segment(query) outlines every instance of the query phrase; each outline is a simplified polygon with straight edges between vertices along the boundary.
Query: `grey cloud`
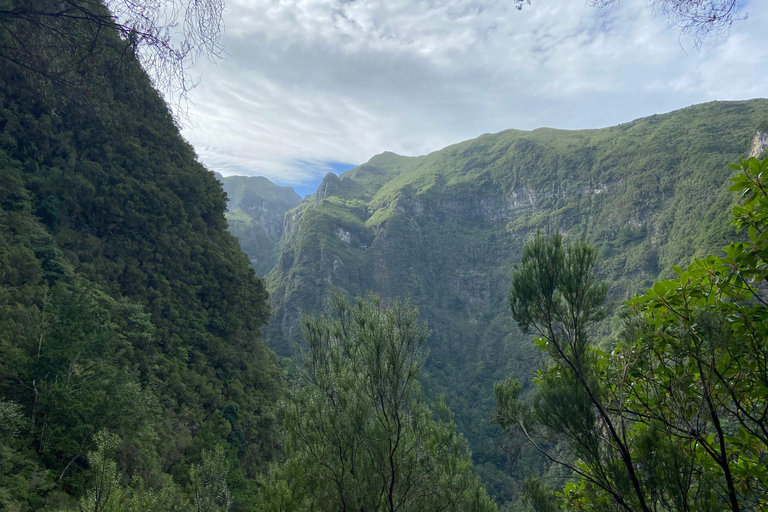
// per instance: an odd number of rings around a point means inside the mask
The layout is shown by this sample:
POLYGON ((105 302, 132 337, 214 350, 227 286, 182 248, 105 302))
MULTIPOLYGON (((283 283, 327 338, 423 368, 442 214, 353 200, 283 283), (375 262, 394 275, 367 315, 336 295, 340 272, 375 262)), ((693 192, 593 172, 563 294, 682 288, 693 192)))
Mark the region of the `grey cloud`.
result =
POLYGON ((683 51, 687 43, 665 21, 647 9, 644 0, 625 1, 604 16, 576 0, 540 1, 518 13, 507 1, 319 0, 230 0, 225 43, 230 57, 217 65, 201 65, 202 84, 192 93, 191 122, 183 134, 195 145, 203 162, 219 172, 261 174, 281 183, 298 184, 310 180, 323 169, 322 162, 360 163, 385 150, 418 155, 484 133, 511 128, 530 129, 542 126, 581 128, 604 126, 713 99, 734 99, 768 95, 768 79, 762 71, 768 63, 768 52, 762 44, 762 31, 768 20, 768 5, 751 5, 749 19, 735 25, 729 38, 704 47, 700 52, 683 51), (296 162, 317 162, 316 170, 296 162))

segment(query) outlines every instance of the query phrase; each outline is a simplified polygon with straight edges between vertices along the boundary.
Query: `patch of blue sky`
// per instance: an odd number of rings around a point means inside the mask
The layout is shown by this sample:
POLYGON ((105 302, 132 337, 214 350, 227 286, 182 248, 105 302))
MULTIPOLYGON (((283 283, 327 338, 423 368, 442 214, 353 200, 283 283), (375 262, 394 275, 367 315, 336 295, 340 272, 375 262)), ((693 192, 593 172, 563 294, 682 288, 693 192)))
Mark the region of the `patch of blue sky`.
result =
POLYGON ((340 175, 358 165, 339 162, 315 162, 299 161, 294 163, 303 169, 304 173, 307 178, 298 183, 283 183, 277 178, 274 183, 281 185, 291 185, 298 195, 303 198, 307 195, 314 194, 325 176, 328 172, 332 172, 337 175, 340 175))
POLYGON ((325 176, 329 172, 339 175, 358 166, 358 165, 340 162, 316 162, 296 160, 289 164, 291 172, 283 174, 279 172, 265 173, 236 164, 222 165, 218 170, 225 176, 264 176, 276 185, 292 187, 297 194, 303 198, 307 195, 314 194, 325 176))

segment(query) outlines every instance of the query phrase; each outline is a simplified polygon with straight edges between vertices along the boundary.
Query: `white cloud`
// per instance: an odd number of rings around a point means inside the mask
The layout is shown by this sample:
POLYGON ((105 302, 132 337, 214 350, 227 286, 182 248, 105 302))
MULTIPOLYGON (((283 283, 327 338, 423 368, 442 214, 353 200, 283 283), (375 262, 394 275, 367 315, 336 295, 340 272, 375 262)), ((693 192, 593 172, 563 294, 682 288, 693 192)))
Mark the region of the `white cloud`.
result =
POLYGON ((519 12, 506 0, 229 0, 225 44, 230 57, 217 65, 201 64, 202 84, 191 94, 190 126, 183 131, 207 166, 226 174, 260 174, 285 185, 311 182, 325 169, 308 167, 307 162, 363 163, 374 154, 388 150, 403 154, 422 154, 480 134, 509 128, 530 129, 542 126, 581 128, 605 126, 703 101, 768 96, 768 51, 763 44, 763 27, 768 26, 768 8, 762 3, 749 6, 749 19, 735 23, 730 36, 696 51, 661 17, 648 10, 645 0, 626 0, 604 14, 587 7, 582 0, 537 0, 519 12))

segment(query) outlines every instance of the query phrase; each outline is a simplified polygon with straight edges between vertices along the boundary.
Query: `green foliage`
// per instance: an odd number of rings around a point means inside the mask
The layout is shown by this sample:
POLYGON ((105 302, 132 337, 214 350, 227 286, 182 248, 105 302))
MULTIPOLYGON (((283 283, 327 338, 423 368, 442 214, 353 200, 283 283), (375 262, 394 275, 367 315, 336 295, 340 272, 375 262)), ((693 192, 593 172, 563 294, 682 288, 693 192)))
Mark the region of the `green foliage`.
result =
POLYGON ((730 172, 726 165, 747 154, 757 126, 768 117, 768 101, 712 102, 603 129, 572 131, 545 129, 530 131, 510 130, 459 143, 420 157, 403 157, 387 152, 342 175, 336 184, 288 213, 285 232, 277 247, 277 262, 266 278, 275 314, 264 334, 276 353, 288 356, 301 338, 301 314, 323 311, 332 284, 354 297, 372 290, 384 297, 409 295, 431 327, 430 355, 421 374, 424 395, 431 400, 444 393, 460 431, 466 436, 489 490, 515 501, 529 472, 556 481, 563 476, 525 443, 504 439, 505 449, 498 446, 498 428, 487 420, 494 415, 493 384, 513 372, 528 392, 541 355, 509 316, 508 295, 513 264, 521 259, 523 242, 539 229, 546 233, 560 232, 600 248, 597 276, 611 285, 605 309, 609 317, 594 327, 593 338, 610 347, 617 342, 622 322, 612 318, 616 306, 659 280, 672 277, 671 266, 705 256, 734 239, 727 215, 733 201, 727 182, 730 172), (341 239, 339 228, 350 234, 349 243, 341 239))
POLYGON ((228 463, 222 448, 217 448, 212 451, 203 451, 202 463, 198 465, 193 464, 190 470, 190 479, 194 487, 194 512, 228 512, 232 504, 232 498, 227 485, 228 463))
MULTIPOLYGON (((0 508, 22 511, 69 506, 87 490, 88 453, 94 450, 94 435, 106 428, 123 439, 113 459, 121 473, 139 476, 147 489, 158 489, 171 478, 187 487, 190 467, 206 451, 222 445, 237 486, 232 490, 235 510, 256 486, 254 478, 280 450, 280 443, 274 407, 284 388, 272 354, 261 341, 261 329, 270 315, 265 286, 253 273, 235 238, 226 231, 225 196, 214 176, 196 161, 193 149, 182 139, 163 100, 153 89, 145 74, 114 31, 102 30, 94 39, 93 54, 84 65, 67 71, 66 81, 31 73, 7 61, 0 69, 0 396, 4 403, 16 403, 24 419, 14 436, 3 441, 0 468, 0 508), (224 417, 223 410, 232 404, 238 412, 224 417)), ((54 71, 69 57, 55 46, 47 46, 43 56, 54 71)), ((70 35, 84 28, 76 18, 66 17, 51 22, 70 35)), ((0 27, 0 46, 7 44, 13 27, 0 27)), ((11 0, 6 9, 26 6, 26 2, 11 0)), ((49 0, 39 0, 41 8, 57 7, 49 0)))
POLYGON ((586 349, 587 341, 586 327, 601 320, 605 316, 601 307, 607 293, 607 285, 596 281, 594 273, 597 261, 597 250, 583 242, 568 240, 564 246, 562 237, 558 232, 547 237, 538 231, 533 239, 524 245, 521 263, 515 265, 509 299, 513 315, 522 331, 527 333, 533 331, 546 340, 549 354, 556 360, 569 357, 579 361, 586 349))
POLYGON ((622 406, 640 422, 653 428, 656 435, 669 440, 670 449, 684 452, 690 460, 690 481, 683 489, 674 489, 680 501, 701 501, 702 488, 721 499, 718 509, 735 510, 747 509, 762 510, 768 505, 768 471, 765 463, 768 458, 768 408, 765 397, 768 392, 768 309, 765 295, 768 213, 768 199, 763 178, 768 170, 768 161, 752 158, 730 167, 738 171, 730 188, 741 195, 744 204, 733 207, 733 222, 737 229, 746 231, 748 240, 727 245, 724 257, 710 256, 697 260, 684 270, 675 266, 677 278, 658 282, 643 295, 636 297, 627 304, 626 343, 617 348, 617 374, 625 376, 617 383, 626 398, 622 406))
POLYGON ((119 472, 115 458, 122 439, 105 429, 98 432, 94 439, 97 449, 88 453, 88 459, 91 469, 90 487, 82 498, 78 512, 172 512, 189 510, 189 503, 179 492, 173 482, 167 482, 157 491, 146 488, 143 479, 139 476, 133 475, 129 486, 123 486, 124 475, 119 472))
POLYGON ((283 405, 287 434, 287 461, 273 466, 258 502, 259 510, 289 511, 384 510, 419 510, 489 511, 497 509, 471 471, 472 464, 464 439, 456 434, 452 417, 444 403, 439 401, 434 412, 421 401, 417 377, 425 356, 423 349, 428 333, 425 325, 419 323, 416 308, 396 300, 385 307, 376 296, 359 299, 351 306, 339 295, 334 297, 332 318, 306 317, 304 325, 308 351, 302 354, 302 387, 294 389, 291 400, 283 405))
POLYGON ((113 459, 120 442, 119 436, 110 433, 104 429, 95 436, 97 451, 88 453, 88 460, 94 472, 92 487, 81 500, 81 511, 86 512, 122 512, 126 507, 126 500, 125 491, 120 484, 120 476, 117 469, 117 465, 113 459))
POLYGON ((524 500, 525 505, 531 510, 538 512, 555 512, 560 510, 559 502, 551 492, 540 480, 533 479, 529 479, 525 481, 524 500))
POLYGON ((18 433, 23 422, 24 421, 20 406, 12 402, 0 399, 0 439, 7 440, 14 438, 18 433))
MULTIPOLYGON (((645 493, 627 442, 627 424, 612 413, 610 401, 606 400, 603 354, 590 345, 588 333, 591 326, 602 319, 604 313, 601 307, 607 292, 607 286, 597 281, 594 274, 598 250, 585 243, 569 240, 564 244, 561 234, 555 233, 547 237, 539 232, 524 246, 522 262, 514 268, 509 298, 513 315, 523 331, 536 333, 535 344, 548 355, 549 363, 535 378, 538 387, 532 397, 520 402, 520 384, 510 379, 495 386, 497 415, 495 422, 508 432, 518 431, 547 458, 572 470, 589 490, 595 490, 602 498, 591 503, 593 509, 649 510, 645 493), (541 444, 548 439, 564 439, 577 461, 562 460, 541 444)), ((540 488, 532 484, 529 488, 529 500, 542 503, 540 488)), ((565 497, 571 503, 578 503, 571 488, 566 488, 565 497)))
MULTIPOLYGON (((684 270, 675 266, 676 279, 656 282, 645 294, 635 297, 625 305, 623 340, 610 355, 587 346, 582 351, 590 371, 582 373, 576 365, 578 350, 568 353, 557 348, 564 329, 544 329, 538 344, 552 356, 553 363, 538 375, 539 390, 532 400, 521 400, 521 386, 511 378, 495 387, 499 422, 508 433, 518 428, 552 460, 568 466, 577 478, 558 493, 566 508, 577 510, 655 510, 718 511, 765 510, 768 505, 768 435, 768 408, 765 398, 768 387, 768 302, 765 297, 768 248, 768 195, 762 178, 768 170, 768 161, 752 158, 731 167, 737 171, 731 190, 740 193, 744 203, 733 208, 733 225, 747 232, 747 241, 730 243, 722 257, 712 255, 696 260, 684 270), (568 439, 575 461, 554 458, 536 439, 554 431, 568 439)), ((546 308, 525 309, 526 297, 537 299, 549 289, 551 272, 537 272, 543 293, 524 286, 530 274, 518 269, 513 280, 512 305, 523 325, 549 318, 546 308)), ((542 255, 556 254, 556 244, 550 243, 542 255)), ((551 268, 553 258, 537 258, 551 268)), ((546 303, 535 299, 534 306, 546 303)))

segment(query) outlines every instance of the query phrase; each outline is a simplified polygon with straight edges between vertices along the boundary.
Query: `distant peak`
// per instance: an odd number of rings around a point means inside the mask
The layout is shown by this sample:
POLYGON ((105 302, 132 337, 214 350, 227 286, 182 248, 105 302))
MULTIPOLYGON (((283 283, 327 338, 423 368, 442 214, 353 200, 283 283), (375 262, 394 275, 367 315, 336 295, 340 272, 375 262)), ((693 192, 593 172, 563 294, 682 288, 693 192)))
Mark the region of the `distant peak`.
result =
POLYGON ((340 187, 342 183, 340 178, 336 174, 332 172, 328 172, 324 177, 322 182, 318 187, 315 201, 317 202, 330 196, 336 190, 340 187))
POLYGON ((264 176, 249 176, 235 175, 218 178, 222 183, 223 187, 229 198, 230 203, 229 207, 234 209, 244 198, 251 197, 259 197, 264 200, 287 204, 292 207, 297 205, 301 202, 301 198, 291 186, 282 186, 274 183, 264 176))
POLYGON ((335 181, 339 181, 339 179, 338 175, 333 172, 329 172, 324 176, 323 181, 323 183, 328 182, 335 181))

